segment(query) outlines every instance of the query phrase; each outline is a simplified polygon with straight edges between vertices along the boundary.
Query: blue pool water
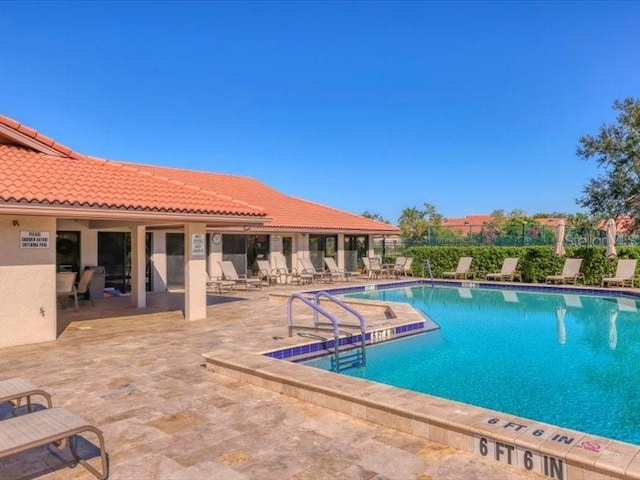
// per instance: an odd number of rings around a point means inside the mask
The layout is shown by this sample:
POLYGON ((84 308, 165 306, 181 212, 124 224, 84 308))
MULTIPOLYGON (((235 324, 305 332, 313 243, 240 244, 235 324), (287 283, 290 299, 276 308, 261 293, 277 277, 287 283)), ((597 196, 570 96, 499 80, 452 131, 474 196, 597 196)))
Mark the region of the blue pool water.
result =
MULTIPOLYGON (((409 302, 441 326, 440 330, 368 347, 366 367, 347 370, 342 373, 375 381, 619 440, 640 445, 640 313, 635 299, 554 294, 532 292, 420 286, 400 289, 381 290, 346 296, 387 301, 409 302)), ((318 359, 305 363, 321 368, 330 368, 328 359, 318 359)))

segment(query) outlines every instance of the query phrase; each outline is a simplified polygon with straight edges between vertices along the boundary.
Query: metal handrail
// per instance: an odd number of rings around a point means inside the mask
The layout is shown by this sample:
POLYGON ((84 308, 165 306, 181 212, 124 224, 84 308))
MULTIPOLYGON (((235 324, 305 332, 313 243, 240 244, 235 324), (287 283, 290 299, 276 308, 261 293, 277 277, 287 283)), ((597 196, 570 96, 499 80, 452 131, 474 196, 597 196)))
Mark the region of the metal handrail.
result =
MULTIPOLYGON (((320 303, 320 297, 326 297, 327 299, 343 308, 345 310, 354 315, 358 320, 360 324, 360 328, 363 335, 365 334, 366 330, 366 321, 362 314, 349 305, 344 302, 338 298, 324 291, 320 291, 315 294, 314 299, 316 304, 319 305, 320 303)), ((317 311, 314 315, 314 320, 317 324, 317 311)), ((351 325, 342 325, 348 327, 351 325)))
POLYGON ((424 273, 424 268, 425 264, 428 270, 429 276, 429 277, 431 281, 431 285, 433 289, 435 286, 434 278, 432 272, 430 261, 431 260, 427 259, 423 261, 423 275, 424 273))
POLYGON ((317 329, 318 324, 317 315, 319 313, 326 317, 331 322, 333 334, 337 338, 339 335, 338 323, 335 317, 329 312, 325 310, 320 306, 300 293, 294 293, 289 296, 287 303, 287 322, 289 337, 293 336, 293 318, 291 305, 295 299, 299 299, 306 305, 310 307, 314 312, 314 327, 296 327, 294 328, 317 329))
POLYGON ((339 327, 357 328, 356 325, 339 324, 336 318, 329 312, 320 306, 320 297, 325 297, 329 300, 355 316, 358 320, 361 333, 361 364, 364 366, 366 362, 365 348, 366 344, 366 322, 364 317, 356 310, 339 299, 325 292, 321 291, 316 293, 312 301, 307 297, 299 293, 294 293, 289 296, 286 307, 287 311, 287 322, 289 337, 293 337, 293 328, 312 330, 329 330, 333 331, 334 337, 334 362, 336 371, 340 372, 340 362, 339 327), (292 303, 297 299, 301 301, 313 310, 314 327, 293 326, 293 318, 292 303), (320 325, 330 325, 319 322, 318 313, 328 319, 332 328, 329 329, 320 327, 320 325))
MULTIPOLYGON (((360 345, 361 357, 361 365, 366 366, 366 321, 363 315, 355 309, 338 298, 324 291, 320 291, 315 293, 315 303, 319 305, 321 297, 324 297, 333 303, 339 306, 356 317, 360 323, 361 339, 360 345)), ((335 356, 336 364, 336 371, 340 372, 339 356, 336 352, 335 356)), ((318 323, 317 314, 316 312, 314 315, 314 321, 318 323)), ((356 327, 352 325, 342 325, 346 327, 356 327)), ((337 351, 337 344, 336 349, 337 351)))

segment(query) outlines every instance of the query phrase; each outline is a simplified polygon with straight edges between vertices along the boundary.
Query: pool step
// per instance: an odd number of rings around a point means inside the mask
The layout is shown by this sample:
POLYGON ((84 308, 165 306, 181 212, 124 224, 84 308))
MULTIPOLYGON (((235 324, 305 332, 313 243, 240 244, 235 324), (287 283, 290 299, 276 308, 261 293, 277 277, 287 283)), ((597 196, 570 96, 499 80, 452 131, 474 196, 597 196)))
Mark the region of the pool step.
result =
POLYGON ((331 370, 340 372, 346 369, 353 368, 357 368, 361 367, 365 365, 365 357, 363 353, 362 349, 358 348, 347 352, 341 352, 337 360, 335 357, 331 357, 331 370))

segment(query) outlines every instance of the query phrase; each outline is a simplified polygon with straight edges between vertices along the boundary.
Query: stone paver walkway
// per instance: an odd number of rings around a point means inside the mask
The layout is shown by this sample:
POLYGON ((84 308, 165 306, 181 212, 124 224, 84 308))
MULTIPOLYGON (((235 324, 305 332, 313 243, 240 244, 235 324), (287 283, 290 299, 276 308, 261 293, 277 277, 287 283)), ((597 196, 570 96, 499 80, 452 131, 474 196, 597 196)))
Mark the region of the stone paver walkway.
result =
MULTIPOLYGON (((80 312, 64 311, 65 322, 61 322, 61 335, 56 342, 0 350, 0 367, 3 379, 21 375, 51 392, 54 405, 63 407, 99 426, 104 432, 110 460, 111 479, 146 480, 218 479, 223 480, 289 479, 293 480, 354 479, 522 480, 542 477, 351 417, 225 377, 205 369, 202 355, 223 345, 252 352, 274 347, 286 336, 284 304, 269 299, 269 293, 288 287, 272 287, 254 292, 239 292, 227 297, 211 296, 207 320, 186 322, 179 311, 168 312, 163 310, 182 307, 182 294, 149 294, 149 307, 144 315, 126 306, 127 298, 98 300, 97 307, 83 306, 80 312), (81 319, 108 315, 112 318, 81 319)), ((0 460, 0 479, 88 479, 93 477, 80 466, 73 468, 44 448, 0 460)), ((80 442, 80 454, 88 456, 96 453, 93 444, 80 442)), ((0 415, 9 416, 9 406, 0 406, 0 415)))

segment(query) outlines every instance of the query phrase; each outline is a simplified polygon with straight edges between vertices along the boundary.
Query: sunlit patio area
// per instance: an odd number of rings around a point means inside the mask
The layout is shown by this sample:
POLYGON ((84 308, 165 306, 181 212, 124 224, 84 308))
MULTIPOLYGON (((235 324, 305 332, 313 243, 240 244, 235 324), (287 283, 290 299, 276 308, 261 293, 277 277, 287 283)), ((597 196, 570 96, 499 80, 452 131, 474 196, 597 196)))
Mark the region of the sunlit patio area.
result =
MULTIPOLYGON (((183 293, 148 294, 148 307, 141 311, 130 306, 128 297, 112 297, 81 305, 77 313, 72 307, 60 311, 61 333, 57 342, 1 349, 0 362, 4 377, 24 377, 51 392, 54 406, 61 406, 95 424, 104 432, 112 479, 194 479, 198 478, 241 479, 524 479, 538 476, 466 453, 231 379, 206 369, 202 353, 225 349, 256 352, 271 349, 289 341, 285 324, 285 297, 272 298, 300 287, 276 286, 255 291, 208 296, 207 320, 186 322, 181 313, 183 293)), ((0 479, 55 478, 66 479, 95 478, 80 466, 68 468, 70 457, 65 451, 57 455, 43 447, 0 460, 0 479)), ((96 463, 98 451, 90 438, 79 443, 80 454, 96 463)), ((373 325, 390 321, 383 316, 370 315, 368 319, 373 325)), ((5 418, 11 414, 6 404, 0 412, 5 418)))

